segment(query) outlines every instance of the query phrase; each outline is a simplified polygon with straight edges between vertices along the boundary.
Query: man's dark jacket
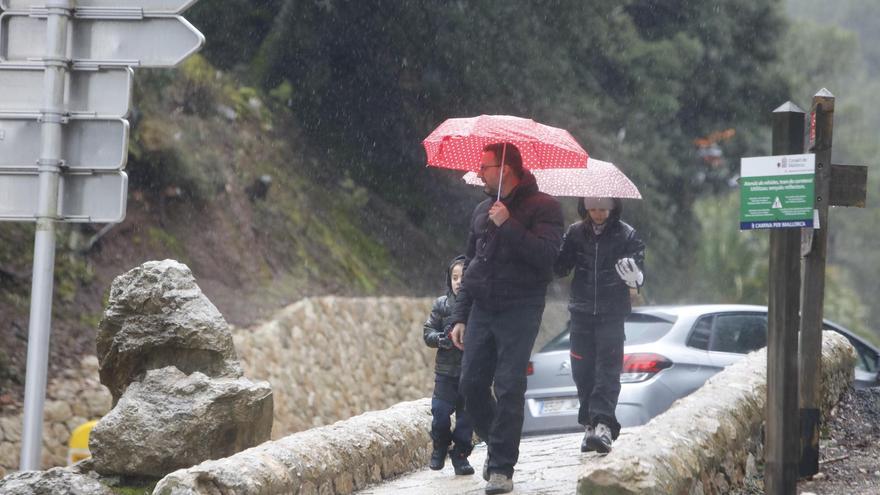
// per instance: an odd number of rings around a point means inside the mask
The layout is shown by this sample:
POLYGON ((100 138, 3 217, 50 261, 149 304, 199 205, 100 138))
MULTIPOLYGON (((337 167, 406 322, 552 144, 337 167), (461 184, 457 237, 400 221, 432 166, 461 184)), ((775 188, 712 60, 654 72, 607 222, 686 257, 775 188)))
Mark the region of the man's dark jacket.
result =
POLYGON ((447 269, 447 294, 439 297, 434 302, 431 311, 423 327, 423 337, 425 342, 429 347, 438 349, 435 360, 435 367, 434 372, 441 375, 460 377, 462 351, 454 347, 447 349, 439 348, 440 338, 449 338, 449 333, 453 324, 451 320, 452 311, 457 297, 452 290, 451 276, 453 267, 459 263, 464 264, 465 256, 458 256, 452 261, 447 269))
POLYGON ((525 170, 519 184, 502 201, 511 215, 499 228, 488 217, 488 212, 495 200, 493 196, 477 205, 472 215, 466 253, 467 263, 462 286, 453 313, 452 322, 466 324, 471 307, 475 302, 482 310, 499 311, 515 307, 544 305, 547 286, 553 277, 553 264, 558 252, 564 227, 562 211, 557 199, 538 191, 534 175, 525 170))
POLYGON ((585 220, 571 225, 566 232, 560 252, 554 267, 556 274, 561 277, 566 276, 574 269, 569 306, 569 311, 600 315, 628 315, 631 311, 631 302, 628 287, 616 272, 615 265, 621 258, 633 258, 643 271, 645 246, 633 227, 620 220, 622 205, 619 199, 615 199, 615 205, 606 221, 604 230, 598 235, 594 232, 592 222, 580 203, 578 208, 585 220))

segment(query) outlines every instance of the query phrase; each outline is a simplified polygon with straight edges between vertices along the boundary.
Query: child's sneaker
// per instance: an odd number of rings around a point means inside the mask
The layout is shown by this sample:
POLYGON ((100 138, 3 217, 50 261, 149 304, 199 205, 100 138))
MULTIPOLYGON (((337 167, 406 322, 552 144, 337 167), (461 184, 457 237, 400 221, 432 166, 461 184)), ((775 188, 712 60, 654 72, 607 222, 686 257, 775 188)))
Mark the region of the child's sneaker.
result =
POLYGON ((469 450, 463 449, 459 449, 457 445, 450 451, 449 456, 456 475, 472 475, 475 471, 468 461, 469 450))
POLYGON ((444 466, 447 453, 448 449, 448 445, 435 442, 433 450, 431 455, 430 462, 429 466, 431 470, 442 470, 444 466))

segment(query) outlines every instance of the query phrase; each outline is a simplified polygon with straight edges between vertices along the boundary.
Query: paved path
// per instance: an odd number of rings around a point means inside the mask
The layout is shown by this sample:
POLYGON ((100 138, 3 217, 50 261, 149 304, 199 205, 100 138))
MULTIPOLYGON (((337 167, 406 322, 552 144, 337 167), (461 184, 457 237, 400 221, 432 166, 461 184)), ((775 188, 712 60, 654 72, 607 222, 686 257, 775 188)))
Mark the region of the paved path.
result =
MULTIPOLYGON (((514 477, 514 494, 547 495, 569 495, 575 492, 578 477, 583 467, 599 455, 594 453, 582 454, 579 449, 583 434, 577 433, 556 435, 529 437, 524 438, 521 443, 519 460, 514 477)), ((484 493, 485 482, 481 476, 481 472, 486 453, 485 443, 475 448, 469 459, 477 472, 471 476, 454 476, 452 467, 448 461, 442 471, 421 470, 357 492, 361 495, 392 495, 397 494, 446 495, 453 494, 480 495, 484 493)), ((630 434, 625 428, 621 433, 621 437, 630 434)))

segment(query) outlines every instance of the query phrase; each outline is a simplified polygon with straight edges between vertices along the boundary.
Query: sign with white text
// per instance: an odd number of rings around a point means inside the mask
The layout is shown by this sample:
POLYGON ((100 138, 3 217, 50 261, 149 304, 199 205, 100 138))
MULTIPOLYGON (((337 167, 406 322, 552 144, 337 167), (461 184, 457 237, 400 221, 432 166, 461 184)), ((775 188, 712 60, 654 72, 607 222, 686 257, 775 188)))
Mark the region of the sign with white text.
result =
POLYGON ((740 195, 740 226, 741 230, 756 229, 803 227, 814 227, 815 154, 772 156, 743 158, 741 162, 740 195))

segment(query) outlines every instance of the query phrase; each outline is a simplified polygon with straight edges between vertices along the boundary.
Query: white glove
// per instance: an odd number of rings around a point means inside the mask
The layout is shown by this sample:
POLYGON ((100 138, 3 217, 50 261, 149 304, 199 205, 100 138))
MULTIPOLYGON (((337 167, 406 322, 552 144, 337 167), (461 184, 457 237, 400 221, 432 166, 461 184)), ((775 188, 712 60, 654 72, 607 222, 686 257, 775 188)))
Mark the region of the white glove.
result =
POLYGON ((643 283, 644 279, 644 275, 637 265, 634 259, 630 258, 624 258, 619 260, 615 266, 617 273, 621 278, 629 287, 636 288, 640 287, 643 283))

